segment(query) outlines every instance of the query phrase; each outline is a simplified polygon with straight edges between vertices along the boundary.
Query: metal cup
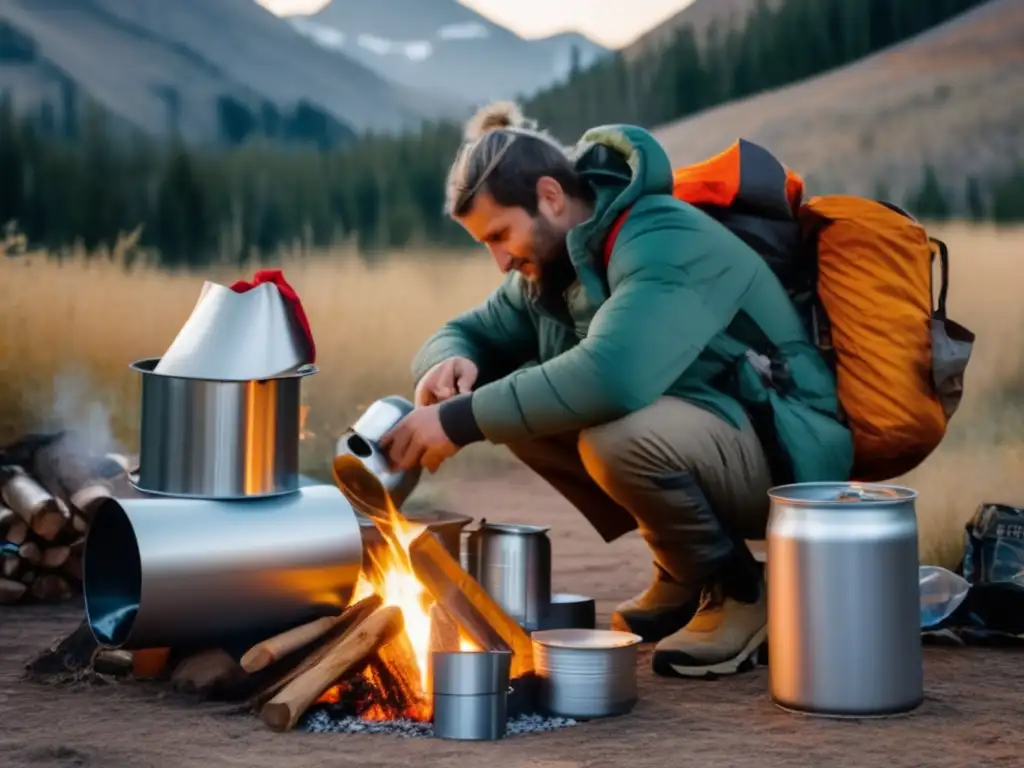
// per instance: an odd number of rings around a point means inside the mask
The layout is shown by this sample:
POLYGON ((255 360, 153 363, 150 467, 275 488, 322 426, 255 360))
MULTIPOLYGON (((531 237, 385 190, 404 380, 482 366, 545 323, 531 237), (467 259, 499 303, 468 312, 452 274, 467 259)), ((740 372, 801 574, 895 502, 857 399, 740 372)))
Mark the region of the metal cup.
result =
POLYGON ((507 701, 509 684, 511 653, 506 651, 433 652, 431 660, 435 737, 458 740, 497 740, 505 737, 507 722, 507 701))
POLYGON ((540 627, 551 602, 551 545, 547 534, 549 527, 486 522, 482 520, 480 526, 468 535, 466 541, 466 569, 511 618, 530 632, 540 627))

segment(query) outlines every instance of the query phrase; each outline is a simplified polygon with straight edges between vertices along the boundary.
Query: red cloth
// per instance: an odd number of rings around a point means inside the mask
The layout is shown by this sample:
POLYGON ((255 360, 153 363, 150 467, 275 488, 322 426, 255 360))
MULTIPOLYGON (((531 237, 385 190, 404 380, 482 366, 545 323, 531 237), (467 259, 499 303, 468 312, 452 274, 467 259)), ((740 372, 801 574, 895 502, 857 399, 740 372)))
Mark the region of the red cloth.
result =
POLYGON ((267 282, 275 284, 279 291, 290 307, 293 315, 301 330, 307 342, 308 358, 305 362, 310 364, 315 363, 316 352, 314 340, 309 322, 298 295, 292 286, 285 280, 282 270, 276 269, 264 269, 256 272, 251 282, 240 280, 229 287, 237 293, 243 293, 267 282))

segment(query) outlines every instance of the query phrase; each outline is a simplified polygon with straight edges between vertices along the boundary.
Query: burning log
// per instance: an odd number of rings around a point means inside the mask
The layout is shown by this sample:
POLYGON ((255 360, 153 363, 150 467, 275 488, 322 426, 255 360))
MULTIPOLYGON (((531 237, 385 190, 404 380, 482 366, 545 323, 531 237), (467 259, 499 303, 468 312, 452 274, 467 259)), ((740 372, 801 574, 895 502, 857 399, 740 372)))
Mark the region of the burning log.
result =
POLYGON ((352 628, 356 627, 382 606, 382 602, 379 596, 371 595, 347 607, 342 614, 338 623, 324 635, 310 643, 311 649, 300 649, 262 671, 266 672, 271 681, 259 687, 251 700, 252 706, 257 709, 272 698, 297 677, 310 669, 323 659, 336 641, 352 628), (302 650, 307 653, 300 654, 302 650))
POLYGON ((366 663, 372 655, 402 632, 405 627, 401 611, 397 606, 387 606, 377 610, 363 622, 344 634, 320 661, 311 668, 297 677, 263 707, 259 717, 271 728, 278 731, 291 730, 302 715, 317 698, 348 672, 358 668, 366 663))
POLYGON ((299 649, 308 645, 345 620, 347 616, 343 613, 337 616, 324 617, 294 628, 257 644, 241 657, 241 666, 245 671, 251 673, 263 669, 278 660, 299 649))
POLYGON ((413 647, 407 633, 401 633, 391 642, 384 645, 378 650, 375 661, 379 681, 384 689, 393 693, 396 700, 391 707, 407 719, 420 720, 429 718, 432 706, 429 697, 429 692, 425 690, 417 664, 413 647))
POLYGON ((440 605, 435 603, 431 608, 431 635, 429 647, 431 652, 451 652, 460 650, 461 639, 458 625, 448 612, 440 605))
POLYGON ((511 676, 516 679, 534 673, 532 642, 527 634, 459 564, 429 531, 425 531, 409 545, 409 556, 415 573, 437 602, 482 650, 508 650, 512 651, 511 676))

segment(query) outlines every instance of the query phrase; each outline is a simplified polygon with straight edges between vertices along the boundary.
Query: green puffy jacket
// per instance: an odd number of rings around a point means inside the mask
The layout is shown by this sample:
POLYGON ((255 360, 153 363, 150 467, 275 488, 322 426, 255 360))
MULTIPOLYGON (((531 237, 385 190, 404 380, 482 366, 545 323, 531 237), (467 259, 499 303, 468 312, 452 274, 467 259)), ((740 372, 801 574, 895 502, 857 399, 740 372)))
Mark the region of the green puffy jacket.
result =
POLYGON ((779 483, 847 479, 852 462, 851 433, 837 420, 838 402, 834 377, 809 339, 784 289, 761 257, 731 232, 698 209, 672 197, 672 166, 661 145, 646 131, 633 125, 597 127, 584 135, 576 149, 577 167, 597 194, 593 217, 568 232, 567 246, 579 280, 565 293, 565 313, 549 311, 528 299, 520 276, 512 272, 484 303, 450 321, 425 343, 412 364, 416 382, 435 364, 454 355, 468 357, 479 365, 482 374, 470 401, 478 429, 488 441, 501 444, 581 429, 614 420, 670 394, 707 409, 738 427, 751 420, 773 462, 779 483), (617 216, 629 206, 631 210, 618 234, 607 270, 603 267, 603 244, 617 216), (775 362, 773 377, 768 377, 764 354, 775 362))

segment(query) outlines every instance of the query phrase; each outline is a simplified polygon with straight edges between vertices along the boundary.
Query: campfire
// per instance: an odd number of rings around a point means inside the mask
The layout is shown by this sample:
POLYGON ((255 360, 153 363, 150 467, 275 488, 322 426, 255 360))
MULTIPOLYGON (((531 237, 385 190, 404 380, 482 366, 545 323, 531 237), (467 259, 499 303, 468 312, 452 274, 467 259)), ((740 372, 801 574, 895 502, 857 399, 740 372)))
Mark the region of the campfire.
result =
MULTIPOLYGON (((28 665, 36 678, 62 681, 129 676, 146 679, 170 679, 175 688, 225 699, 244 699, 268 726, 276 730, 292 730, 310 709, 365 723, 430 723, 432 719, 431 656, 434 651, 512 651, 511 679, 525 681, 533 676, 532 646, 528 636, 464 570, 427 525, 411 522, 384 496, 370 512, 380 535, 366 545, 362 571, 347 607, 338 615, 322 617, 243 649, 193 648, 110 650, 99 647, 86 624, 28 665)), ((28 437, 3 451, 3 531, 3 573, 15 577, 2 580, 8 600, 67 599, 81 593, 80 551, 94 511, 104 499, 139 495, 131 486, 127 458, 87 455, 71 434, 28 437), (43 594, 27 586, 60 578, 60 590, 43 594)))
MULTIPOLYGON (((345 627, 338 635, 317 643, 296 665, 258 692, 252 700, 265 724, 276 730, 291 730, 310 706, 319 704, 337 707, 345 714, 369 722, 410 721, 424 723, 432 719, 431 654, 436 651, 512 650, 512 678, 524 680, 533 674, 532 647, 528 636, 477 584, 425 526, 409 523, 384 495, 375 499, 371 492, 367 511, 381 532, 384 545, 372 549, 349 608, 336 621, 345 627)), ((242 658, 242 666, 250 673, 257 672, 280 655, 273 648, 291 649, 296 644, 281 636, 257 645, 242 658)))

